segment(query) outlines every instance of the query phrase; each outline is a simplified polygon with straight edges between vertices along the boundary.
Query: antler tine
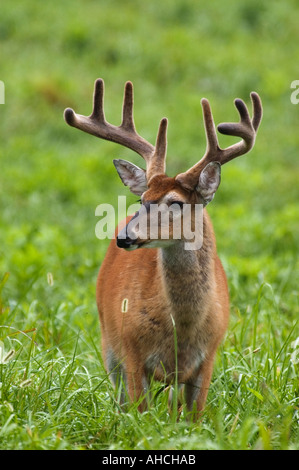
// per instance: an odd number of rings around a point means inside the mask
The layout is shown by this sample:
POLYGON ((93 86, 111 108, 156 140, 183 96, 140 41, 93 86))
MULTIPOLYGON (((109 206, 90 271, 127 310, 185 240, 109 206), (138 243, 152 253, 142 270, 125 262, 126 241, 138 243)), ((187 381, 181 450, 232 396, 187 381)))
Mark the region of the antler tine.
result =
POLYGON ((167 148, 167 130, 168 122, 167 118, 163 118, 160 122, 159 128, 156 140, 155 151, 147 167, 147 181, 149 182, 152 177, 158 174, 165 174, 165 164, 167 148))
POLYGON ((207 148, 206 153, 212 153, 217 152, 219 146, 213 117, 210 105, 208 100, 204 98, 201 101, 202 108, 203 112, 203 117, 204 123, 207 142, 207 148))
POLYGON ((69 108, 65 109, 64 114, 65 121, 71 126, 79 129, 96 136, 101 137, 97 128, 96 123, 99 124, 106 125, 103 106, 104 90, 104 83, 102 79, 97 79, 95 82, 93 98, 93 110, 91 116, 85 116, 75 113, 73 109, 69 108))
POLYGON ((131 82, 126 82, 124 95, 122 124, 119 126, 112 125, 105 120, 103 101, 104 101, 104 81, 98 78, 95 82, 93 104, 93 110, 91 116, 85 116, 75 113, 73 109, 67 108, 64 113, 65 121, 70 125, 97 137, 117 143, 130 149, 136 152, 145 159, 147 165, 155 151, 155 147, 143 138, 136 132, 133 119, 133 86, 131 82))
POLYGON ((256 92, 251 92, 251 94, 250 94, 253 106, 253 117, 252 122, 253 128, 257 131, 261 121, 263 113, 262 105, 261 100, 259 96, 256 92))
POLYGON ((95 82, 94 88, 93 101, 93 110, 91 115, 91 119, 97 120, 99 122, 105 123, 104 106, 104 83, 102 79, 97 79, 95 82))
POLYGON ((253 108, 253 117, 251 120, 247 107, 241 99, 235 99, 235 104, 241 120, 237 123, 222 123, 218 125, 217 129, 220 133, 243 138, 242 140, 231 146, 224 149, 220 149, 219 145, 213 118, 211 109, 208 100, 202 99, 202 108, 207 141, 207 148, 204 157, 190 169, 184 173, 177 175, 176 179, 189 189, 194 188, 197 184, 200 173, 209 162, 216 161, 222 165, 233 159, 250 151, 254 144, 257 131, 262 118, 262 105, 258 93, 252 92, 251 97, 253 108))
POLYGON ((254 144, 255 143, 256 133, 262 118, 262 106, 261 101, 257 93, 251 92, 251 97, 253 108, 253 117, 251 120, 246 104, 240 99, 236 99, 235 104, 240 116, 240 123, 223 123, 218 125, 218 131, 223 134, 241 137, 243 140, 225 149, 221 150, 221 158, 220 163, 224 164, 233 159, 250 151, 254 144))
POLYGON ((133 105, 134 101, 133 96, 133 85, 129 80, 125 85, 124 99, 123 104, 123 118, 121 126, 123 128, 133 132, 136 132, 133 115, 133 105))

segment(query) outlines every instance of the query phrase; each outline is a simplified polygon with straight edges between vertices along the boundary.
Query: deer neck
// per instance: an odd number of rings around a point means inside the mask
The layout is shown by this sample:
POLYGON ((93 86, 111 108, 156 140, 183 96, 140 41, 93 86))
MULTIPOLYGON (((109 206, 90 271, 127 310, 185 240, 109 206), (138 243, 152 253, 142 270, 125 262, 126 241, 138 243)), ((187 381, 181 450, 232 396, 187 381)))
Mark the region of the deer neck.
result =
POLYGON ((197 314, 202 311, 208 306, 211 293, 213 286, 214 274, 213 270, 215 251, 214 233, 210 224, 204 217, 203 226, 203 242, 201 248, 196 250, 186 250, 185 245, 183 240, 161 249, 160 252, 160 265, 162 273, 162 278, 166 294, 172 311, 174 315, 183 316, 197 314))

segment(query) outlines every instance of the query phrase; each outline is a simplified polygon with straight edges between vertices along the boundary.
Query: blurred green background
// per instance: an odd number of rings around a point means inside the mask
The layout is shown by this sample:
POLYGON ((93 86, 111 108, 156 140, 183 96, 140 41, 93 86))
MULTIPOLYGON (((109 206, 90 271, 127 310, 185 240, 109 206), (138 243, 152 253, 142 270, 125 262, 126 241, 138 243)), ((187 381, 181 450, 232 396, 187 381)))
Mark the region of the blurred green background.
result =
MULTIPOLYGON (((170 176, 185 170, 201 158, 206 148, 200 101, 203 96, 210 100, 216 123, 236 120, 238 116, 233 104, 234 97, 242 97, 251 107, 249 95, 252 90, 259 93, 263 101, 264 115, 253 152, 223 167, 221 185, 213 202, 208 209, 215 228, 219 253, 227 272, 231 291, 232 312, 244 311, 255 303, 259 287, 264 281, 272 286, 279 312, 276 327, 278 332, 298 317, 298 247, 299 105, 291 104, 291 81, 298 79, 299 5, 296 0, 266 2, 254 0, 205 2, 193 0, 136 1, 70 0, 45 2, 30 0, 3 0, 0 11, 0 79, 5 83, 5 104, 0 105, 0 276, 10 273, 2 293, 3 305, 21 308, 22 315, 14 318, 18 328, 35 326, 33 311, 41 316, 56 315, 62 302, 71 305, 68 321, 98 333, 98 323, 95 302, 95 281, 109 241, 99 241, 95 235, 95 208, 102 203, 117 204, 118 195, 127 195, 129 205, 137 199, 121 184, 111 159, 121 157, 143 166, 139 156, 114 144, 99 140, 66 125, 63 118, 64 108, 73 107, 79 114, 90 114, 94 80, 100 76, 105 82, 105 110, 107 119, 114 124, 120 123, 124 81, 132 80, 135 92, 135 121, 138 132, 154 144, 159 121, 165 115, 169 120, 167 170, 170 176)), ((220 145, 227 146, 236 140, 220 135, 220 145)), ((39 342, 50 341, 39 331, 39 342)))

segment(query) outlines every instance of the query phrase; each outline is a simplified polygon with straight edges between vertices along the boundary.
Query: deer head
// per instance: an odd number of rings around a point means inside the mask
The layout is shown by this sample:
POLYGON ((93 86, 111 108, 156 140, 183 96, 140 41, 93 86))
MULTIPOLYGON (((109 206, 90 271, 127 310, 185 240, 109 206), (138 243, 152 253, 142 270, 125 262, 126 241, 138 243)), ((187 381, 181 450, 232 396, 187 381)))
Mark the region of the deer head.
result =
MULTIPOLYGON (((113 161, 117 171, 123 183, 130 188, 131 192, 141 196, 144 217, 148 217, 150 204, 164 204, 166 208, 175 204, 180 207, 186 204, 200 204, 207 205, 213 198, 220 183, 221 166, 233 159, 249 152, 254 145, 257 131, 262 117, 262 105, 258 94, 254 92, 250 94, 253 108, 252 119, 244 102, 240 98, 234 101, 240 117, 240 121, 236 123, 220 123, 217 128, 220 133, 233 136, 240 137, 240 141, 224 149, 220 148, 210 105, 207 99, 201 99, 207 143, 205 155, 193 166, 185 172, 173 177, 168 177, 165 172, 165 165, 167 145, 167 119, 163 118, 160 123, 155 146, 151 144, 140 136, 136 131, 133 116, 133 86, 131 82, 127 82, 125 86, 123 106, 122 121, 121 126, 114 126, 105 120, 103 101, 104 97, 104 83, 101 78, 95 81, 93 111, 89 117, 76 114, 72 109, 67 108, 64 114, 66 122, 70 125, 100 138, 114 142, 131 149, 139 154, 146 161, 146 170, 139 167, 125 160, 119 159, 113 161)), ((142 246, 157 246, 157 241, 160 237, 154 240, 147 235, 142 239, 130 236, 126 227, 124 233, 118 235, 118 246, 125 248, 134 248, 142 246)))

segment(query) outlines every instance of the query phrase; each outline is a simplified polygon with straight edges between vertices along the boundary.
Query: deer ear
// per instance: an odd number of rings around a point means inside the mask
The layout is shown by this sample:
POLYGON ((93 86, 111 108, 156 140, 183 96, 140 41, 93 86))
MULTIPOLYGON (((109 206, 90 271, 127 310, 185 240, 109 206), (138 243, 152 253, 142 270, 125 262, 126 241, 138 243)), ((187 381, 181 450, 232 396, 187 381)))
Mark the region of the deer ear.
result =
POLYGON ((213 200, 215 193, 219 186, 221 178, 221 166, 219 162, 211 162, 205 166, 200 175, 196 190, 204 200, 204 205, 206 205, 213 200))
POLYGON ((146 172, 142 169, 135 165, 127 161, 120 159, 112 160, 121 179, 125 186, 128 186, 131 192, 136 195, 142 195, 147 189, 147 185, 146 172))

